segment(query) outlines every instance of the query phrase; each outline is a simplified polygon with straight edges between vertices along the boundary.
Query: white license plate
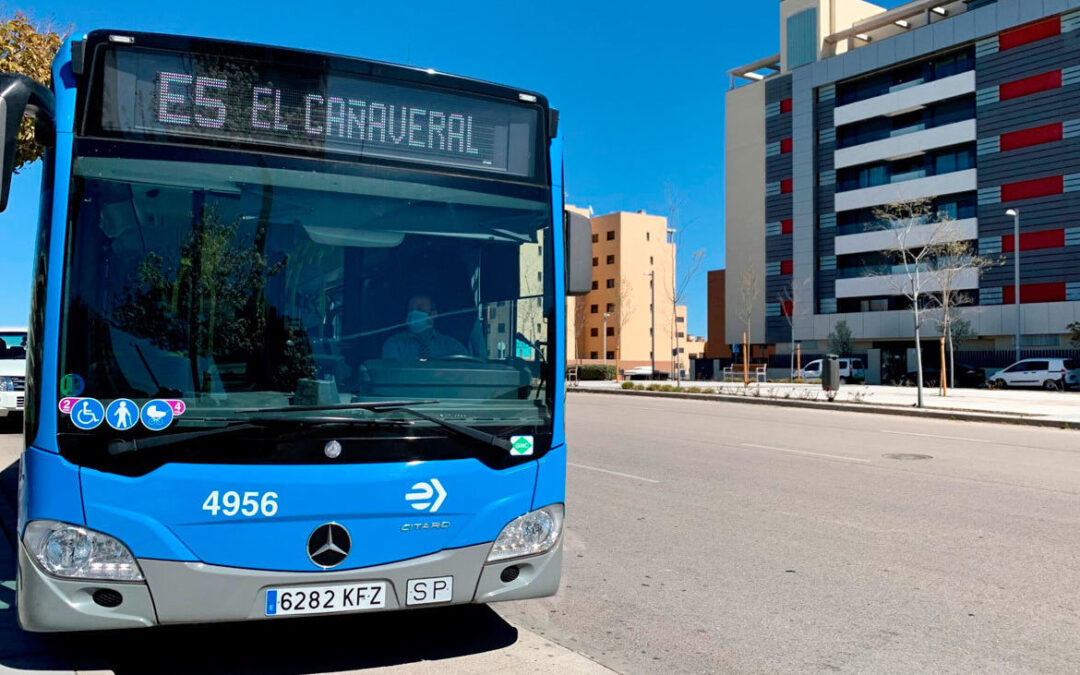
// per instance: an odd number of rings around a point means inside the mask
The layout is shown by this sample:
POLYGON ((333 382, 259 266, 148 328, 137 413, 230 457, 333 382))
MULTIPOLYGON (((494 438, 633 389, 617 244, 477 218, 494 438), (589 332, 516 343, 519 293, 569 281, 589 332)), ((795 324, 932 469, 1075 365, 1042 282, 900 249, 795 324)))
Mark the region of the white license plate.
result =
POLYGON ((406 604, 410 606, 452 602, 453 592, 452 588, 453 580, 452 576, 417 579, 411 579, 407 581, 406 604))
POLYGON ((386 584, 382 582, 358 582, 352 583, 321 586, 307 586, 267 589, 265 593, 265 616, 275 616, 360 611, 384 608, 386 604, 386 584))

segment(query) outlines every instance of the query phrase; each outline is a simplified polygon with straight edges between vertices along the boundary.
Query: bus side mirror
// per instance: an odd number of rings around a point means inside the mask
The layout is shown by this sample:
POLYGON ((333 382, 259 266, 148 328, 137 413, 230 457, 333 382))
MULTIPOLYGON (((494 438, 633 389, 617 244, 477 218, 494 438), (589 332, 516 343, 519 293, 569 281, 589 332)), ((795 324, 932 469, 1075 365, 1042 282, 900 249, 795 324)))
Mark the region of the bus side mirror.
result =
POLYGON ((585 295, 592 290, 592 231, 590 219, 580 214, 567 211, 565 215, 566 267, 566 295, 571 296, 585 295))
POLYGON ((0 143, 0 208, 0 212, 6 210, 13 171, 19 130, 24 115, 30 115, 42 126, 47 126, 51 132, 54 122, 55 100, 53 94, 42 85, 23 75, 17 74, 0 74, 0 143))

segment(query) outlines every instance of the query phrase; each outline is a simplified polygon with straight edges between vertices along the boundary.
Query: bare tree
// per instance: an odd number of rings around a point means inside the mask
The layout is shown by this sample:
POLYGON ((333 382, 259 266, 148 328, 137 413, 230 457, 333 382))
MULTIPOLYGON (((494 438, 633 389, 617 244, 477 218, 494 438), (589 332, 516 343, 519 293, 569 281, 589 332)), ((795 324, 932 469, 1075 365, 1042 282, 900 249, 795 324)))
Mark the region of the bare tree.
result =
MULTIPOLYGON (((934 281, 933 266, 947 244, 957 239, 954 221, 943 214, 934 214, 930 200, 919 199, 893 203, 875 210, 875 218, 894 234, 893 244, 888 252, 901 270, 898 283, 890 282, 896 292, 906 298, 911 305, 915 344, 917 381, 917 407, 923 407, 923 370, 921 344, 921 329, 932 300, 928 283, 934 281)), ((891 269, 884 273, 891 279, 893 275, 891 269)))
POLYGON ((930 296, 942 314, 938 324, 947 344, 949 365, 948 380, 950 386, 955 388, 955 360, 954 329, 960 320, 958 307, 974 303, 974 298, 968 290, 958 288, 966 278, 970 282, 972 275, 977 279, 983 270, 1005 263, 1002 258, 992 258, 978 255, 975 243, 969 240, 954 240, 943 242, 939 245, 937 255, 930 265, 930 270, 940 290, 940 295, 930 296))
POLYGON ((672 253, 671 286, 664 289, 672 305, 672 329, 671 334, 673 367, 677 385, 681 383, 681 359, 679 355, 678 316, 677 308, 694 279, 702 272, 706 252, 704 248, 693 251, 687 266, 681 276, 677 274, 676 256, 682 248, 684 235, 694 223, 694 219, 684 220, 681 213, 687 201, 686 195, 676 186, 670 183, 665 183, 665 198, 668 226, 672 233, 672 253))
POLYGON ((744 349, 749 350, 751 342, 751 325, 757 300, 761 292, 761 279, 754 267, 750 266, 744 270, 741 278, 737 303, 737 312, 741 322, 745 329, 746 342, 744 349))
POLYGON ((789 375, 792 380, 798 375, 795 371, 795 360, 796 344, 794 328, 796 324, 796 317, 808 316, 812 307, 801 301, 812 280, 809 276, 804 278, 797 282, 793 281, 791 286, 786 286, 776 297, 781 306, 781 313, 787 321, 791 333, 790 346, 790 356, 789 375))
POLYGON ((617 290, 614 316, 616 329, 615 344, 615 360, 616 374, 622 371, 620 367, 622 353, 621 349, 623 341, 624 332, 634 311, 632 299, 632 287, 626 276, 620 278, 617 290))

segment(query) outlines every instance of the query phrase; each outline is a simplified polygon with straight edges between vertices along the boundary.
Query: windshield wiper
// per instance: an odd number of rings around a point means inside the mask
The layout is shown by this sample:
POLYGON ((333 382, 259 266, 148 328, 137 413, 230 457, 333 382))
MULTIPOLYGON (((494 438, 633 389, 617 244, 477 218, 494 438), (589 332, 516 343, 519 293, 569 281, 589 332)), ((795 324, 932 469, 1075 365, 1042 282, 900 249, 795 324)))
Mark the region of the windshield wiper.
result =
POLYGON ((235 413, 246 414, 278 413, 291 412, 312 412, 342 410, 369 410, 377 412, 385 410, 435 404, 441 402, 437 400, 392 400, 390 401, 364 401, 334 404, 295 406, 286 406, 269 408, 237 409, 235 413))
POLYGON ((256 430, 279 424, 290 424, 303 425, 303 432, 327 427, 340 426, 363 426, 368 427, 389 425, 390 421, 365 418, 360 419, 346 416, 292 416, 273 413, 251 415, 242 419, 234 419, 203 417, 187 417, 188 421, 218 423, 222 426, 146 438, 125 440, 116 439, 109 441, 108 450, 110 455, 119 455, 134 451, 168 447, 205 439, 209 437, 228 435, 240 432, 256 430))
POLYGON ((387 405, 380 408, 380 412, 403 412, 433 423, 450 432, 460 437, 472 440, 483 445, 507 452, 512 448, 509 440, 473 427, 448 421, 414 409, 408 405, 402 404, 400 405, 387 405))

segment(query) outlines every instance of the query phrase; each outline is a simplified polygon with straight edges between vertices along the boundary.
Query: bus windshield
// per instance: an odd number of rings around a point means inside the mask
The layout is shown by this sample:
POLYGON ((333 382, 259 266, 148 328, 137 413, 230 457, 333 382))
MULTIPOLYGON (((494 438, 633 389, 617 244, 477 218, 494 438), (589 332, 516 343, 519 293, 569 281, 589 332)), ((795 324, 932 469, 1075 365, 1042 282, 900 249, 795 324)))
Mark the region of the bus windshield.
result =
MULTIPOLYGON (((553 302, 550 192, 488 180, 459 179, 417 171, 358 172, 355 167, 333 172, 333 162, 306 162, 307 170, 269 167, 254 154, 250 164, 191 161, 191 151, 162 145, 135 158, 118 157, 115 152, 81 154, 75 159, 60 349, 61 393, 108 400, 180 399, 187 410, 169 430, 198 417, 230 418, 261 409, 337 405, 364 401, 424 399, 452 407, 458 419, 470 424, 471 410, 509 434, 549 430, 553 367, 546 353, 552 336, 553 302), (81 392, 64 391, 73 378, 81 383, 81 392)), ((82 436, 110 431, 106 424, 90 432, 62 426, 62 430, 82 436)))

